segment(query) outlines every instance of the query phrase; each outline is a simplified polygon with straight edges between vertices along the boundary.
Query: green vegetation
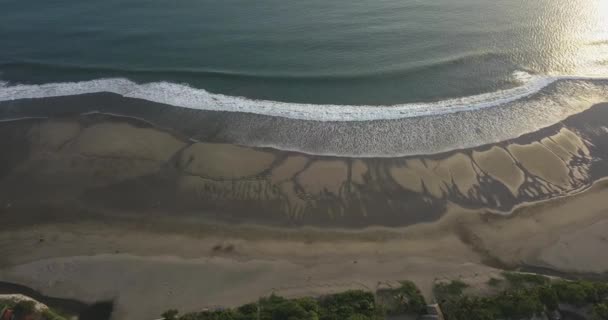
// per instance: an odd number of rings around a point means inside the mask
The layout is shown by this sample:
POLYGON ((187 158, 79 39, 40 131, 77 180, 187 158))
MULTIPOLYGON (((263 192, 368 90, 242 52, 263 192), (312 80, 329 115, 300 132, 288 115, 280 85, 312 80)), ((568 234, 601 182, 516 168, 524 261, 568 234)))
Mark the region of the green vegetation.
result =
POLYGON ((34 301, 18 301, 11 299, 0 300, 0 313, 7 308, 13 309, 14 314, 16 319, 20 319, 24 318, 29 315, 39 315, 40 317, 36 319, 47 320, 66 320, 67 318, 50 309, 39 312, 36 310, 34 301))
POLYGON ((383 319, 383 313, 381 309, 376 307, 374 296, 371 292, 357 291, 346 291, 348 292, 328 296, 321 299, 319 303, 320 311, 319 309, 320 320, 331 320, 354 319, 360 320, 367 319, 383 319))
POLYGON ((525 319, 541 315, 549 311, 556 310, 559 304, 566 304, 578 307, 593 306, 593 317, 598 320, 606 320, 608 292, 608 284, 596 282, 582 281, 552 280, 546 277, 529 274, 504 273, 506 288, 497 295, 489 296, 480 296, 462 295, 462 285, 452 284, 438 284, 435 289, 437 296, 441 297, 440 304, 446 320, 525 319))
POLYGON ((463 292, 468 286, 467 284, 459 280, 454 280, 448 283, 439 283, 435 285, 434 292, 435 295, 438 300, 442 300, 446 298, 457 296, 462 296, 463 292))
POLYGON ((288 299, 275 295, 260 299, 257 303, 247 304, 235 309, 216 310, 191 313, 179 316, 176 310, 169 310, 162 315, 165 320, 375 320, 384 319, 384 311, 376 305, 374 296, 371 292, 357 291, 353 290, 338 294, 326 296, 319 299, 308 298, 294 299, 288 299))
POLYGON ((52 310, 48 309, 49 310, 44 310, 42 313, 42 319, 47 320, 66 320, 67 318, 63 316, 52 310))
MULTIPOLYGON (((584 281, 572 281, 557 279, 531 274, 503 273, 504 279, 491 278, 487 283, 492 289, 488 290, 472 287, 459 280, 437 283, 433 291, 446 320, 491 320, 498 319, 511 320, 530 319, 536 316, 544 317, 564 304, 581 310, 585 317, 594 320, 608 320, 608 283, 584 281)), ((288 299, 275 295, 263 298, 254 303, 243 305, 237 308, 197 312, 180 315, 176 309, 167 311, 161 316, 167 320, 376 320, 385 319, 385 315, 401 317, 403 315, 413 318, 426 313, 427 303, 416 286, 411 281, 402 281, 398 287, 380 289, 375 293, 356 290, 317 298, 288 299)))
POLYGON ((602 283, 597 283, 586 281, 578 281, 574 282, 568 281, 557 281, 553 286, 560 301, 577 306, 582 306, 591 303, 599 303, 606 299, 608 295, 608 284, 602 283))
POLYGON ((488 280, 488 285, 492 287, 498 287, 503 284, 504 280, 500 279, 498 279, 493 277, 488 280))
POLYGON ((377 295, 378 303, 384 306, 386 313, 390 315, 408 314, 415 315, 421 315, 426 313, 426 306, 427 304, 423 296, 413 282, 409 281, 402 281, 400 287, 396 288, 378 290, 377 295))
POLYGON ((21 301, 19 302, 18 302, 12 306, 13 312, 14 315, 16 319, 21 319, 33 314, 36 312, 35 303, 32 301, 21 301))
POLYGON ((174 309, 170 309, 161 314, 161 317, 166 320, 176 320, 179 313, 178 310, 174 309))
POLYGON ((511 286, 519 288, 536 286, 540 285, 544 285, 550 282, 549 278, 541 275, 524 273, 502 272, 504 277, 511 286))
POLYGON ((593 309, 592 314, 593 320, 607 320, 608 318, 608 302, 603 302, 605 303, 600 303, 595 305, 593 309))

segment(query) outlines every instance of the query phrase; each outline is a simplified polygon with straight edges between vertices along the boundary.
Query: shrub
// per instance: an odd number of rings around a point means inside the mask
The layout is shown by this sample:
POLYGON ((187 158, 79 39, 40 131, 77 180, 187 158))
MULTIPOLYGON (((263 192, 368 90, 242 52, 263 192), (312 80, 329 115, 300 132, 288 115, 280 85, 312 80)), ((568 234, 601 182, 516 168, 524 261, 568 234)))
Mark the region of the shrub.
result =
POLYGON ((434 288, 435 294, 439 299, 447 299, 452 297, 461 296, 463 292, 468 286, 468 285, 461 281, 457 280, 454 280, 448 283, 442 283, 436 284, 434 288))
POLYGON ((491 277, 488 281, 488 285, 492 287, 496 287, 500 286, 503 282, 503 280, 491 277))
POLYGON ((309 297, 305 297, 305 298, 296 299, 295 301, 305 310, 308 312, 314 313, 318 315, 319 311, 319 305, 317 300, 313 298, 309 297))
POLYGON ((162 318, 165 320, 176 320, 177 318, 178 312, 179 314, 178 310, 174 309, 170 309, 161 314, 162 318))
POLYGON ((544 307, 535 290, 515 290, 511 291, 507 291, 495 298, 493 300, 497 307, 501 316, 507 319, 518 319, 529 318, 536 315, 540 315, 544 311, 544 307))
POLYGON ((593 320, 608 320, 608 301, 604 303, 596 304, 593 309, 592 314, 593 320))
POLYGON ((296 301, 290 300, 284 300, 282 301, 273 303, 261 308, 260 318, 266 320, 311 320, 319 318, 314 312, 308 312, 300 305, 296 301))
POLYGON ((544 276, 540 275, 523 273, 507 272, 503 272, 503 275, 508 282, 514 287, 537 286, 547 284, 550 282, 550 279, 544 276))
POLYGON ((547 285, 540 287, 537 290, 538 295, 541 302, 543 304, 550 310, 556 310, 558 306, 559 302, 559 298, 556 292, 553 287, 554 286, 547 285))
MULTIPOLYGON (((436 295, 440 300, 441 308, 447 320, 529 319, 534 316, 540 316, 547 310, 556 310, 559 303, 565 303, 588 307, 593 306, 593 320, 608 320, 608 283, 558 280, 552 282, 549 278, 527 274, 505 273, 506 280, 509 284, 501 293, 488 297, 480 297, 465 295, 463 291, 469 286, 459 280, 437 284, 434 289, 436 295)), ((370 292, 353 290, 326 296, 318 299, 312 298, 288 299, 275 295, 260 299, 257 303, 251 303, 232 309, 191 313, 179 316, 176 310, 170 310, 162 314, 165 320, 377 320, 384 319, 384 306, 376 303, 374 295, 370 292)), ((388 302, 388 314, 426 314, 426 302, 414 284, 404 280, 399 288, 377 291, 380 302, 385 298, 388 302)), ((43 320, 65 320, 62 318, 54 318, 49 315, 43 320)), ((494 283, 498 285, 502 280, 495 279, 494 283)), ((23 305, 23 311, 32 306, 23 305)))
POLYGON ((237 319, 240 320, 257 320, 258 318, 258 305, 254 303, 249 303, 251 304, 246 304, 237 308, 237 319))
POLYGON ((256 303, 247 304, 234 309, 190 313, 177 317, 177 311, 171 310, 164 313, 162 318, 166 319, 191 320, 321 320, 370 320, 383 319, 381 309, 376 307, 373 294, 369 292, 359 291, 347 291, 347 292, 326 296, 319 300, 312 298, 288 299, 275 295, 263 298, 256 303))
POLYGON ((593 284, 585 281, 571 281, 561 280, 554 283, 553 286, 554 290, 555 290, 560 302, 581 306, 587 303, 591 302, 591 303, 599 301, 599 297, 597 293, 593 284))
POLYGON ((376 318, 377 314, 375 306, 374 295, 370 292, 366 292, 358 290, 345 291, 346 292, 333 295, 322 298, 319 303, 320 309, 319 319, 324 320, 338 320, 349 319, 355 317, 361 318, 362 315, 366 319, 372 319, 376 318))
POLYGON ((389 313, 394 314, 415 314, 420 315, 426 313, 426 301, 414 283, 410 281, 402 281, 400 288, 389 290, 386 292, 391 295, 396 302, 392 308, 388 310, 389 313))
POLYGON ((237 316, 235 312, 231 310, 220 310, 216 311, 206 311, 193 313, 189 313, 179 317, 178 320, 236 320, 237 316))
POLYGON ((33 314, 36 312, 35 303, 36 302, 30 301, 18 301, 13 307, 13 312, 15 316, 15 318, 20 319, 33 314))
POLYGON ((442 308, 445 313, 446 319, 453 320, 492 320, 496 319, 497 312, 494 308, 493 309, 486 298, 463 296, 442 304, 442 308))

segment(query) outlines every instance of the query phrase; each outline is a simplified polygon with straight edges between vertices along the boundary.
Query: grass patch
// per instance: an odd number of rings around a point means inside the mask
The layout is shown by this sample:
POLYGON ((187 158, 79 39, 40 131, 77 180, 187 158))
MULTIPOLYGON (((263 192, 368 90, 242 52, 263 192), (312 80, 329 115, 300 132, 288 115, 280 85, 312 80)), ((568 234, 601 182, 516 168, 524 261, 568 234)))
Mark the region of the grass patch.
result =
POLYGON ((384 306, 387 314, 392 315, 406 314, 417 315, 421 315, 426 313, 426 302, 420 291, 413 282, 409 281, 400 281, 400 287, 396 288, 378 290, 377 295, 378 303, 384 306))
POLYGON ((470 286, 459 280, 454 280, 447 283, 439 283, 435 285, 434 290, 435 296, 440 300, 448 299, 452 297, 462 296, 464 290, 470 286))
POLYGON ((353 290, 327 296, 317 299, 311 298, 289 299, 274 295, 260 299, 257 303, 247 304, 234 309, 219 310, 198 312, 181 315, 175 310, 169 310, 162 315, 165 320, 284 320, 377 320, 384 319, 384 309, 375 303, 374 295, 370 292, 353 290))
POLYGON ((490 286, 496 288, 496 287, 500 287, 504 282, 504 280, 492 277, 492 278, 489 279, 487 283, 490 286))
MULTIPOLYGON (((487 296, 477 296, 464 293, 468 284, 458 280, 436 284, 434 290, 446 320, 462 320, 529 319, 535 317, 546 317, 552 311, 556 310, 561 303, 576 306, 587 311, 592 320, 608 320, 608 283, 600 282, 555 280, 546 277, 527 274, 505 273, 505 280, 491 278, 488 282, 491 286, 504 288, 497 293, 487 296)), ((318 298, 310 298, 288 299, 275 295, 263 298, 254 303, 247 304, 236 308, 190 313, 181 315, 175 310, 169 310, 162 315, 165 320, 376 320, 385 319, 385 315, 420 315, 426 313, 426 302, 418 289, 412 282, 404 281, 396 288, 378 290, 376 298, 372 292, 354 290, 318 298)))
POLYGON ((503 272, 503 275, 506 280, 511 286, 516 287, 537 286, 546 284, 550 282, 550 278, 540 275, 523 273, 509 272, 503 272))
POLYGON ((593 309, 592 314, 593 320, 604 320, 608 319, 608 302, 603 302, 605 303, 600 303, 595 305, 593 309))
POLYGON ((558 280, 552 281, 547 277, 524 274, 507 274, 506 278, 509 285, 506 289, 495 295, 481 297, 465 295, 451 295, 440 302, 446 320, 479 320, 502 319, 527 319, 537 316, 544 316, 549 312, 557 309, 559 304, 567 304, 582 308, 592 309, 594 320, 604 320, 608 318, 602 318, 608 310, 608 305, 605 305, 608 298, 608 284, 600 282, 558 280))

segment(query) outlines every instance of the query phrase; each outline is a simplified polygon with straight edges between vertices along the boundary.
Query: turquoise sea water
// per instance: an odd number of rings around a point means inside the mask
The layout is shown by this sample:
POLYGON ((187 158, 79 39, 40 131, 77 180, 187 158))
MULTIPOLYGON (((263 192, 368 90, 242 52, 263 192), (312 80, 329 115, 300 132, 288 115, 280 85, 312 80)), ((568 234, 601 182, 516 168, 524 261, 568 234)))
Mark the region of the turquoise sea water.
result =
POLYGON ((605 82, 608 76, 608 0, 323 0, 118 0, 96 1, 55 0, 0 0, 0 101, 105 92, 194 109, 243 112, 290 119, 329 122, 334 124, 290 123, 286 125, 250 123, 237 134, 225 134, 230 142, 326 154, 383 156, 438 151, 510 138, 551 124, 608 97, 605 82), (374 122, 355 126, 334 122, 374 122), (439 117, 460 111, 459 116, 439 117), (309 141, 295 141, 305 135, 309 141), (347 150, 340 149, 346 145, 354 146, 347 150))

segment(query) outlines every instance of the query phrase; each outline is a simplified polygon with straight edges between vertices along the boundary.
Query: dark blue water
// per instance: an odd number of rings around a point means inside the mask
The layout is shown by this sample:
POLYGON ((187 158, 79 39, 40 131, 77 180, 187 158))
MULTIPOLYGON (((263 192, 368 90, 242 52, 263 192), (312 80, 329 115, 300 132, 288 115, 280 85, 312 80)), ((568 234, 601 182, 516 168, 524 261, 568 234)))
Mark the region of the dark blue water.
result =
POLYGON ((603 74, 608 58, 608 7, 605 0, 357 0, 175 0, 117 0, 95 1, 57 0, 0 0, 0 79, 12 83, 39 84, 53 82, 79 81, 111 77, 127 78, 140 83, 160 81, 183 83, 215 93, 269 100, 323 104, 392 104, 417 101, 433 101, 494 91, 519 85, 526 80, 526 73, 536 75, 558 75, 603 74))

